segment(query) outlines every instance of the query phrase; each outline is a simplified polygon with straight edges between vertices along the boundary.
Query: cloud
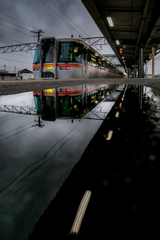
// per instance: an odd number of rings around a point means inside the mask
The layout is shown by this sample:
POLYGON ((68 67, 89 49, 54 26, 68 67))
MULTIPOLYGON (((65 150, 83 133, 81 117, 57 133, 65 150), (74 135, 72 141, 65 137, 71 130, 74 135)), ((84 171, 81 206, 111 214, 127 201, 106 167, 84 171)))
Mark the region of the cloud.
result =
MULTIPOLYGON (((0 18, 3 18, 4 20, 0 19, 0 46, 5 46, 13 44, 19 44, 15 41, 18 41, 27 43, 36 41, 30 31, 37 29, 42 29, 44 32, 43 37, 69 37, 73 34, 76 39, 80 35, 85 37, 92 36, 102 36, 101 32, 96 25, 80 0, 73 1, 73 0, 34 0, 18 0, 14 1, 10 0, 6 1, 0 0, 1 9, 0 10, 0 18), (5 21, 5 20, 9 21, 26 29, 21 28, 5 21), (69 20, 61 11, 62 11, 71 18, 69 20), (81 27, 79 29, 72 21, 81 27), (89 35, 87 35, 80 29, 82 29, 89 35), (20 21, 18 21, 11 18, 15 18, 20 21), (54 3, 58 8, 53 5, 54 3), (3 14, 9 15, 9 17, 3 14), (59 16, 55 15, 58 14, 59 16), (63 22, 62 17, 64 20, 63 22), (25 30, 28 29, 29 31, 25 30)), ((15 65, 17 69, 22 69, 27 68, 32 70, 32 61, 31 54, 33 57, 34 51, 26 53, 24 50, 24 52, 0 54, 0 69, 4 69, 5 64, 7 66, 7 70, 11 71, 14 70, 15 65), (11 61, 5 59, 15 60, 11 61)), ((112 53, 112 49, 108 46, 104 46, 108 53, 112 53)))

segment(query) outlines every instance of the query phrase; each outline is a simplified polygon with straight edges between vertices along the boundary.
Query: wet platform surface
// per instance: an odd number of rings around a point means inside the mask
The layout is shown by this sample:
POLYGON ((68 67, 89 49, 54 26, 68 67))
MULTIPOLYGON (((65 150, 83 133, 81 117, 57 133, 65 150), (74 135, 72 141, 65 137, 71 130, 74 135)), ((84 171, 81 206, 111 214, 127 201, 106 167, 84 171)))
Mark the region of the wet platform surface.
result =
MULTIPOLYGON (((130 236, 136 236, 140 234, 145 237, 151 232, 157 233, 157 215, 159 215, 159 195, 158 191, 160 182, 159 175, 159 160, 160 124, 159 120, 160 112, 160 96, 158 91, 150 88, 143 88, 148 97, 143 96, 143 110, 139 106, 138 88, 128 86, 123 103, 121 100, 124 90, 115 95, 110 88, 110 93, 98 103, 80 119, 66 119, 58 118, 54 121, 41 120, 39 125, 37 116, 12 113, 0 112, 0 150, 1 154, 0 215, 0 234, 5 240, 24 239, 37 239, 42 237, 46 239, 63 239, 73 237, 69 235, 79 204, 84 194, 88 189, 92 194, 79 233, 75 238, 82 239, 97 236, 97 237, 122 236, 126 239, 130 236), (110 141, 106 140, 109 131, 114 131, 110 141), (118 109, 121 101, 123 109, 118 109), (115 117, 118 110, 120 117, 115 117)), ((33 92, 0 97, 0 105, 5 104, 24 105, 35 107, 33 92)))

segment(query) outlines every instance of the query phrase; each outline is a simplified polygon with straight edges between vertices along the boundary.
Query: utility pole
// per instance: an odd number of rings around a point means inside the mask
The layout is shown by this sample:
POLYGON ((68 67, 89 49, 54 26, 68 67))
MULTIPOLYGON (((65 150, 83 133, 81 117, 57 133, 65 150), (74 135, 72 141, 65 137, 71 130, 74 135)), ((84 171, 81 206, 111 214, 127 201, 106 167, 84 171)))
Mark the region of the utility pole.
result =
POLYGON ((155 47, 152 47, 152 57, 153 55, 152 60, 152 78, 154 78, 154 61, 155 51, 155 47))
POLYGON ((37 31, 30 31, 33 33, 38 37, 38 42, 40 42, 40 38, 44 32, 45 31, 39 30, 37 31))

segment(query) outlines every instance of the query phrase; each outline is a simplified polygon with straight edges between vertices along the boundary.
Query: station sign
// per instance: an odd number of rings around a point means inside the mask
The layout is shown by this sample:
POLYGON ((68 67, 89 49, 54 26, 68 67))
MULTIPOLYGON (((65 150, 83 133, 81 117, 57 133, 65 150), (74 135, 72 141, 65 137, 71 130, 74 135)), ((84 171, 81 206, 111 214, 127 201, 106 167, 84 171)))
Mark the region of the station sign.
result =
POLYGON ((151 53, 150 55, 149 53, 149 59, 153 59, 155 55, 155 53, 151 53))

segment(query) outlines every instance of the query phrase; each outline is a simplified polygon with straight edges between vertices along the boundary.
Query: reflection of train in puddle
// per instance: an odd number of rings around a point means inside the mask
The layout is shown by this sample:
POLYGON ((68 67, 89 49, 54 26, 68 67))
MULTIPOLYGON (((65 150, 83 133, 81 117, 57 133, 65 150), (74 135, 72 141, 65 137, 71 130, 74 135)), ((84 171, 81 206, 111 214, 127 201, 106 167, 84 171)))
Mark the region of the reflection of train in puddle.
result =
POLYGON ((55 121, 56 118, 79 118, 83 116, 105 98, 118 86, 116 85, 105 85, 107 84, 99 85, 90 85, 84 84, 86 85, 80 85, 69 87, 61 87, 49 89, 46 89, 42 91, 35 91, 33 92, 36 109, 38 114, 41 115, 42 119, 45 120, 55 121))

